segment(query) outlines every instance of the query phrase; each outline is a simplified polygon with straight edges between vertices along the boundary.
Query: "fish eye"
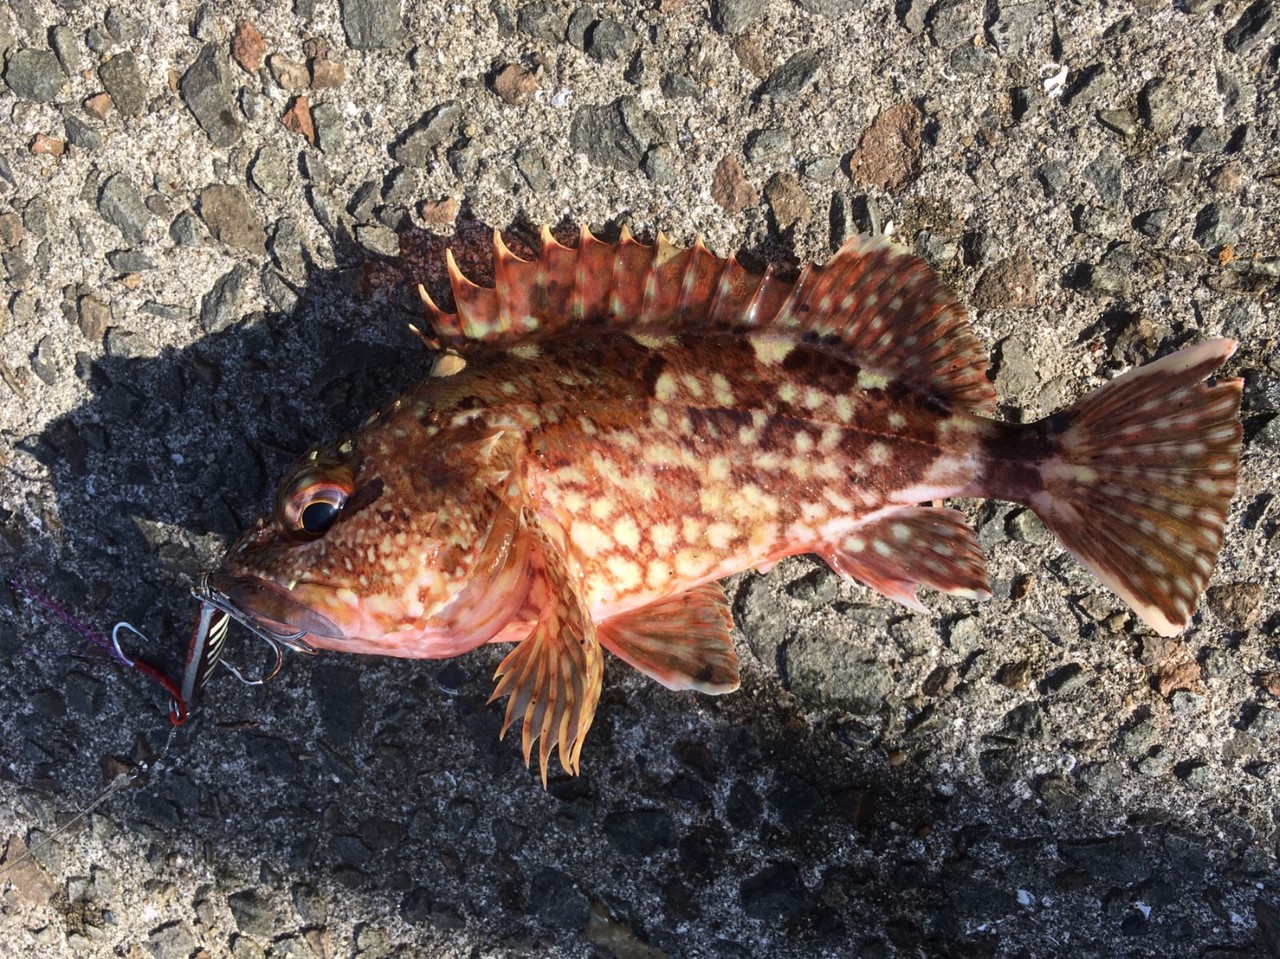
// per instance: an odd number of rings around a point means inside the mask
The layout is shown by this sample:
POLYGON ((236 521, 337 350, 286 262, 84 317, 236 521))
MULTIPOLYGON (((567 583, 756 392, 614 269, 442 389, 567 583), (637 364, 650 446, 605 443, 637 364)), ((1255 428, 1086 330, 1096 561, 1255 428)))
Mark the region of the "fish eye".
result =
POLYGON ((316 499, 303 509, 301 515, 302 528, 309 533, 318 535, 328 530, 339 514, 342 503, 332 501, 328 499, 316 499))
POLYGON ((277 504, 278 528, 289 537, 304 540, 321 536, 330 529, 337 520, 354 486, 349 470, 339 467, 320 468, 309 468, 297 475, 282 492, 277 504))

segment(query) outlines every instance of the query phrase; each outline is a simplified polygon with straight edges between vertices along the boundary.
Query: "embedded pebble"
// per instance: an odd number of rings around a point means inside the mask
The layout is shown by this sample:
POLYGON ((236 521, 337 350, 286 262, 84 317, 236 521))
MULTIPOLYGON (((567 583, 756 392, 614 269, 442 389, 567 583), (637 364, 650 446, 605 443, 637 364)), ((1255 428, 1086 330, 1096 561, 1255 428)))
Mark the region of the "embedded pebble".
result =
POLYGON ((772 71, 756 93, 759 100, 783 103, 794 99, 806 91, 818 79, 823 67, 823 58, 818 50, 801 50, 793 55, 783 64, 772 71))
POLYGON ((229 60, 217 44, 209 43, 204 46, 195 60, 182 76, 179 86, 180 96, 215 147, 230 147, 241 138, 241 126, 235 111, 229 60))
POLYGON ((4 69, 4 79, 9 88, 20 97, 39 103, 51 103, 59 97, 67 80, 56 55, 48 50, 21 49, 11 55, 4 69))
POLYGON ((151 217, 140 193, 126 174, 118 173, 108 178, 103 184, 98 196, 97 208, 103 219, 117 228, 128 242, 136 244, 143 241, 147 224, 151 217))
POLYGON ((265 235, 260 216, 250 200, 240 188, 223 184, 213 184, 202 190, 199 196, 199 214, 213 238, 224 244, 254 253, 265 253, 265 235))
POLYGON ((637 170, 649 146, 657 137, 657 129, 652 117, 645 111, 636 97, 626 96, 600 106, 585 106, 578 109, 573 116, 569 134, 570 145, 575 151, 585 154, 593 163, 622 171, 637 170))
POLYGON ((131 51, 124 51, 113 56, 101 64, 98 70, 99 76, 116 109, 125 116, 135 116, 141 113, 147 104, 148 91, 139 71, 136 57, 131 51))

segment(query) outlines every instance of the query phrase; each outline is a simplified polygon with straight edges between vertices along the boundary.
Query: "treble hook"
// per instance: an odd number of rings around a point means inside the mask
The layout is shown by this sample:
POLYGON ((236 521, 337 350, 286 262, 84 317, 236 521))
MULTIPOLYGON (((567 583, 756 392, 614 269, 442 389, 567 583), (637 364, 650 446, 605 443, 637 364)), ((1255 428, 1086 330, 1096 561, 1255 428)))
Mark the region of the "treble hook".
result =
POLYGON ((284 660, 283 651, 280 644, 276 641, 254 630, 254 634, 264 641, 273 651, 275 658, 274 664, 268 674, 258 679, 247 679, 238 668, 224 658, 220 664, 233 675, 238 681, 247 686, 260 686, 274 679, 282 669, 284 660))

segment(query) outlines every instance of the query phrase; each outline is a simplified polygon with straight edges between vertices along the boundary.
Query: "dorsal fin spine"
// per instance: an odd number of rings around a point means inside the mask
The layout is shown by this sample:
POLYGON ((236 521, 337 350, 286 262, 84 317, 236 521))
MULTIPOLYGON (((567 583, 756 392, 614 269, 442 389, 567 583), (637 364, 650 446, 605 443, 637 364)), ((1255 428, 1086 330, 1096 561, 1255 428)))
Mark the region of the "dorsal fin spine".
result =
POLYGON ((718 259, 698 240, 690 249, 675 249, 662 234, 653 246, 639 243, 624 226, 616 244, 600 242, 583 226, 576 249, 562 246, 544 229, 537 260, 526 261, 512 253, 500 236, 494 236, 494 289, 480 287, 463 277, 451 251, 445 257, 458 313, 448 315, 427 298, 423 300, 440 344, 465 353, 481 342, 511 345, 526 339, 578 332, 615 330, 656 336, 707 333, 738 335, 755 332, 797 339, 926 393, 949 407, 987 414, 994 410, 995 392, 988 376, 985 352, 969 326, 966 312, 925 263, 882 240, 850 241, 826 265, 806 267, 796 283, 781 279, 769 268, 761 276, 744 269, 734 257, 718 259))

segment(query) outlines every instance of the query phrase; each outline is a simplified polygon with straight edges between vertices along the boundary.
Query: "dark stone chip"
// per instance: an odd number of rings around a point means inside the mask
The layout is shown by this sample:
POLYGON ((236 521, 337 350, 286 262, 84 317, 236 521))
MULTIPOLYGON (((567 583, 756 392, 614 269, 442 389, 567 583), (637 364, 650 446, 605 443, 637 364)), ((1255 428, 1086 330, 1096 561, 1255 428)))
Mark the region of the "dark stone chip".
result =
POLYGON ((50 103, 56 100, 67 79, 55 54, 47 50, 21 49, 12 54, 4 72, 5 82, 14 93, 33 102, 50 103))
POLYGON ((607 838, 622 855, 634 858, 646 858, 661 850, 673 848, 677 842, 677 831, 674 819, 666 811, 657 809, 641 809, 628 811, 616 811, 606 816, 603 824, 607 838))
POLYGON ((1246 54, 1270 37, 1275 31, 1277 19, 1274 0, 1258 0, 1245 10, 1237 21, 1224 35, 1224 45, 1231 53, 1246 54))
POLYGON ((626 96, 600 106, 585 106, 578 109, 573 118, 570 131, 570 144, 574 150, 586 154, 593 163, 624 171, 632 171, 638 169, 650 144, 657 138, 658 132, 653 119, 644 111, 637 97, 626 96))
POLYGON ((98 211, 106 221, 119 229, 126 240, 133 245, 143 242, 145 227, 151 216, 138 190, 125 174, 115 174, 104 182, 98 198, 98 211))
POLYGON ((799 870, 794 864, 780 863, 769 866, 742 882, 740 886, 740 895, 744 912, 750 917, 772 925, 785 923, 811 906, 811 898, 802 881, 799 870))
POLYGON ((545 868, 532 877, 530 893, 530 903, 533 910, 544 923, 557 928, 579 930, 585 926, 590 913, 590 903, 571 877, 561 871, 551 868, 545 868))
POLYGON ((783 64, 770 73, 757 92, 757 97, 762 100, 772 100, 776 102, 784 102, 794 99, 806 90, 816 79, 823 66, 823 57, 821 51, 805 49, 796 53, 783 64))
POLYGON ((432 149, 454 133, 462 117, 462 110, 459 102, 450 100, 439 104, 426 113, 419 121, 407 130, 391 148, 392 157, 398 162, 406 166, 422 167, 426 165, 432 149))
POLYGON ((340 0, 340 10, 344 32, 349 46, 359 50, 386 49, 395 46, 404 34, 400 13, 400 3, 387 0, 340 0))
POLYGON ((237 115, 230 76, 230 62, 221 45, 209 42, 183 75, 179 84, 180 95, 202 128, 216 147, 228 147, 240 140, 241 128, 237 115))
POLYGON ((115 107, 124 116, 136 116, 142 112, 147 102, 147 90, 138 69, 136 58, 132 52, 126 51, 113 56, 99 67, 99 76, 115 107))

